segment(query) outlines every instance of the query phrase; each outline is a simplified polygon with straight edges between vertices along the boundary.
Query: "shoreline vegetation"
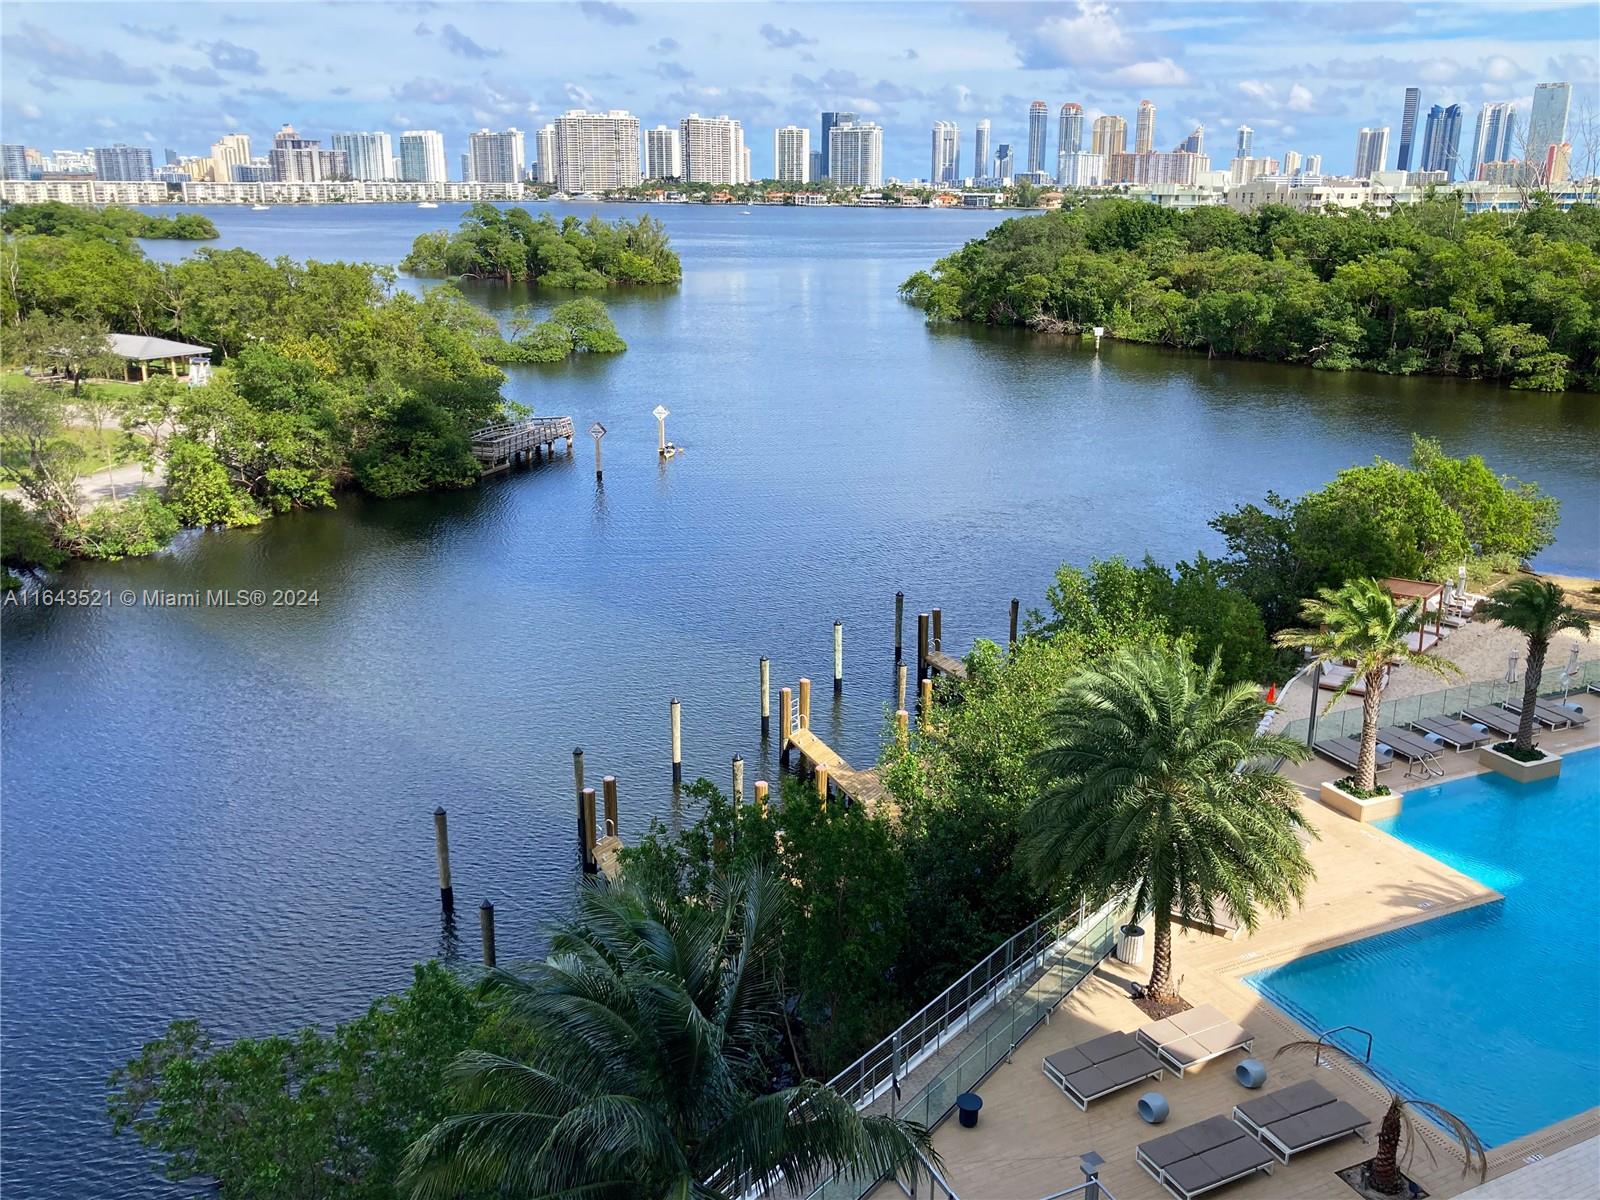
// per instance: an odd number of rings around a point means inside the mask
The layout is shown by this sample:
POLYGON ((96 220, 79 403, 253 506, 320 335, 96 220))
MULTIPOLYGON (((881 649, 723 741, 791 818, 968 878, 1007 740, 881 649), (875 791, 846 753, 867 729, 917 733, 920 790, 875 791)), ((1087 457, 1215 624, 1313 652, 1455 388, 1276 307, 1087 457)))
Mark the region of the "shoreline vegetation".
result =
POLYGON ((13 204, 0 209, 0 229, 7 235, 67 236, 78 233, 89 233, 107 237, 161 240, 212 240, 220 236, 213 222, 203 214, 183 213, 166 216, 148 214, 123 206, 92 208, 52 201, 39 204, 13 204))
MULTIPOLYGON (((9 207, 0 264, 6 374, 0 378, 0 478, 16 488, 4 501, 6 587, 19 584, 18 573, 54 569, 71 557, 112 558, 155 553, 185 527, 247 527, 294 509, 332 507, 340 490, 359 489, 379 499, 472 485, 482 474, 470 447, 471 432, 495 421, 530 415, 503 396, 504 365, 560 362, 572 355, 626 350, 603 303, 590 295, 556 304, 542 322, 524 305, 504 327, 448 283, 429 288, 420 297, 396 288, 394 270, 361 263, 270 261, 248 250, 203 248, 176 263, 153 263, 136 244, 139 226, 114 210, 95 212, 48 205, 9 207), (147 334, 210 347, 215 367, 204 387, 159 370, 139 385, 91 381, 123 373, 126 364, 106 347, 110 332, 147 334), (78 483, 90 462, 80 431, 85 424, 110 437, 108 452, 139 463, 165 483, 164 493, 141 488, 102 504, 89 504, 78 483)), ((529 221, 542 252, 572 278, 632 260, 678 263, 658 225, 556 230, 557 248, 545 246, 546 228, 529 221), (636 237, 657 238, 651 260, 633 242, 636 237)))
POLYGON ((1270 205, 1245 216, 1217 206, 1181 212, 1114 198, 1075 203, 1048 214, 1010 219, 902 283, 901 296, 921 309, 930 323, 968 322, 1078 335, 1100 325, 1110 337, 1229 356, 1304 365, 1318 369, 1447 375, 1542 391, 1600 390, 1600 208, 1576 205, 1569 213, 1542 203, 1520 213, 1465 216, 1454 200, 1436 198, 1383 215, 1362 210, 1316 215, 1270 205))
POLYGON ((661 222, 648 215, 609 223, 594 215, 584 222, 571 214, 558 221, 548 212, 535 218, 523 207, 502 208, 482 202, 469 207, 456 230, 419 234, 399 269, 421 276, 493 279, 567 289, 595 289, 627 285, 672 285, 681 282, 682 268, 661 222))
MULTIPOLYGON (((937 702, 904 737, 886 722, 878 768, 893 803, 873 807, 828 803, 804 780, 783 776, 766 805, 742 804, 705 778, 685 786, 682 807, 620 851, 621 882, 583 886, 552 936, 549 960, 487 972, 467 963, 418 965, 412 986, 334 1029, 220 1042, 194 1020, 176 1021, 111 1077, 112 1125, 156 1152, 168 1179, 212 1178, 230 1196, 290 1200, 314 1192, 328 1200, 497 1194, 510 1161, 550 1166, 549 1191, 590 1180, 615 1154, 634 1155, 633 1180, 660 1162, 615 1138, 576 1137, 568 1160, 551 1164, 533 1141, 513 1152, 496 1129, 541 1121, 558 1094, 560 1112, 587 1112, 598 1079, 642 1121, 696 1130, 747 1106, 844 1103, 823 1084, 1009 936, 1057 904, 1097 904, 1124 890, 1154 887, 1154 911, 1206 915, 1222 899, 1246 922, 1297 906, 1310 870, 1295 835, 1303 822, 1286 779, 1244 765, 1268 753, 1305 754, 1303 746, 1255 733, 1268 709, 1260 683, 1285 677, 1303 659, 1273 645, 1318 587, 1389 576, 1442 578, 1467 559, 1472 580, 1518 564, 1550 541, 1559 513, 1554 499, 1419 437, 1408 465, 1375 460, 1290 503, 1274 496, 1214 517, 1227 553, 1168 568, 1116 558, 1062 568, 1011 648, 980 640, 966 657, 967 679, 941 678, 937 702), (737 1024, 740 1069, 708 1110, 695 1073, 658 1069, 656 1054, 699 1023, 680 994, 683 962, 697 980, 726 979, 733 965, 700 945, 704 935, 734 946, 732 963, 760 963, 762 1001, 737 1024), (1171 808, 1147 800, 1175 777, 1210 807, 1211 819, 1065 852, 1079 831, 1150 822, 1171 808), (758 891, 766 921, 744 908, 758 891), (1177 859, 1147 849, 1180 844, 1177 859)), ((694 1179, 720 1178, 725 1140, 695 1138, 694 1179)), ((1151 992, 1174 990, 1159 921, 1151 992)))

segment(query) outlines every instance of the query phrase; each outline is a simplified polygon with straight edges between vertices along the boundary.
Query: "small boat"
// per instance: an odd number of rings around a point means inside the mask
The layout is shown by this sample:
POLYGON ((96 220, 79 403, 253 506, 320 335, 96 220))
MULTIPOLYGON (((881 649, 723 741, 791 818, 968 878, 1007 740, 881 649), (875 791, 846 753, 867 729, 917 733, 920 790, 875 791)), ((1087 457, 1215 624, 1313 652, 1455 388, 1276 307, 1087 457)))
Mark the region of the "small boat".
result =
POLYGON ((753 215, 752 209, 746 208, 742 210, 742 215, 753 215))
POLYGON ((262 204, 256 204, 252 206, 252 211, 268 211, 270 206, 262 204))
POLYGON ((435 209, 439 207, 437 203, 429 201, 423 201, 418 203, 417 207, 420 209, 435 209))

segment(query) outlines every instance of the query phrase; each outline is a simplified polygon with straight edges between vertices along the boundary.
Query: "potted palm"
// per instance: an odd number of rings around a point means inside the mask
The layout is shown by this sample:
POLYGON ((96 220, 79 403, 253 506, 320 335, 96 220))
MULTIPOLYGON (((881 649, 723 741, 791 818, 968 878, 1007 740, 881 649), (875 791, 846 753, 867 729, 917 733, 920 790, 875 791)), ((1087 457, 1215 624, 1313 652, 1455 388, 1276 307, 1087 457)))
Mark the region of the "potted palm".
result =
POLYGON ((1480 748, 1480 762, 1499 773, 1525 783, 1558 775, 1561 756, 1534 746, 1533 739, 1544 665, 1552 638, 1566 629, 1587 637, 1591 623, 1567 601, 1561 588, 1555 583, 1530 577, 1519 577, 1480 603, 1474 615, 1522 633, 1526 640, 1526 665, 1517 734, 1511 741, 1480 748))
POLYGON ((1352 663, 1352 669, 1328 701, 1328 709, 1361 682, 1362 724, 1354 776, 1321 785, 1321 800, 1330 807, 1359 820, 1381 819, 1398 811, 1398 800, 1376 782, 1378 730, 1381 716, 1381 688, 1388 670, 1404 663, 1441 676, 1460 672, 1453 662, 1411 647, 1416 634, 1428 617, 1421 600, 1398 607, 1389 591, 1376 579, 1356 579, 1337 589, 1324 588, 1301 604, 1301 616, 1312 627, 1282 630, 1274 639, 1279 646, 1310 650, 1316 663, 1352 663))

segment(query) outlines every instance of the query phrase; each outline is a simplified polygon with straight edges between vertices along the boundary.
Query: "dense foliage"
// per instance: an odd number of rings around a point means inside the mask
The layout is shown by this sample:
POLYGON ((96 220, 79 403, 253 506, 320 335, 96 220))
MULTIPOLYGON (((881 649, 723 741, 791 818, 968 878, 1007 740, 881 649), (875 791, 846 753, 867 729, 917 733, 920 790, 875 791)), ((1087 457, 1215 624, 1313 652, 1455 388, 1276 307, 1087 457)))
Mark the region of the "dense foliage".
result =
POLYGON ((1600 388, 1600 210, 1585 204, 1564 213, 1544 202, 1519 213, 1465 216, 1454 198, 1437 198, 1384 215, 1368 210, 1308 214, 1273 205, 1243 215, 1217 206, 1180 212, 1130 200, 1094 200, 1040 216, 1009 220, 904 282, 901 291, 933 321, 968 321, 1071 332, 1102 325, 1115 338, 1342 370, 1358 368, 1403 374, 1436 373, 1504 381, 1515 387, 1550 391, 1600 388))
POLYGON ((207 217, 198 213, 180 213, 169 216, 158 216, 119 206, 88 208, 52 201, 38 204, 14 204, 0 210, 0 228, 6 233, 60 236, 83 234, 119 241, 136 238, 153 239, 206 240, 219 237, 215 224, 207 217))
POLYGON ((649 216, 608 223, 595 216, 583 223, 570 214, 558 222, 548 212, 535 219, 522 207, 503 209, 482 202, 469 208, 456 232, 441 231, 420 235, 400 267, 415 274, 519 280, 560 288, 587 289, 623 284, 675 284, 681 280, 681 265, 660 222, 649 216))

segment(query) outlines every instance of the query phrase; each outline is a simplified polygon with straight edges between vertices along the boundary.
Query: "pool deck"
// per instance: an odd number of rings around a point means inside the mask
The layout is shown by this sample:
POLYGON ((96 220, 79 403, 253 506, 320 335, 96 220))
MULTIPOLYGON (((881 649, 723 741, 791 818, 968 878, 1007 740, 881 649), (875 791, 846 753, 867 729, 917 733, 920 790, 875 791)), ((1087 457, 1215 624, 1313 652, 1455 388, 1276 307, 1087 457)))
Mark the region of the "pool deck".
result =
MULTIPOLYGON (((1256 1176, 1213 1193, 1242 1200, 1350 1200, 1356 1194, 1333 1172, 1369 1158, 1385 1098, 1379 1087, 1349 1065, 1316 1067, 1309 1052, 1273 1061, 1278 1047, 1309 1034, 1242 982, 1245 975, 1280 962, 1495 900, 1496 892, 1377 829, 1340 816, 1307 797, 1305 814, 1321 835, 1307 850, 1318 876, 1308 889, 1304 907, 1287 919, 1267 917, 1256 931, 1234 939, 1185 931, 1175 941, 1174 964, 1183 997, 1193 1005, 1210 1003, 1257 1035, 1252 1055, 1269 1065, 1268 1090, 1313 1077, 1374 1119, 1366 1145, 1353 1137, 1294 1157, 1270 1177, 1256 1176)), ((948 1120, 935 1132, 947 1182, 963 1200, 1035 1200, 1080 1182, 1079 1156, 1093 1150, 1105 1160, 1100 1176, 1116 1200, 1170 1200, 1168 1193, 1134 1162, 1136 1145, 1210 1116, 1227 1113, 1251 1094, 1234 1082, 1233 1067, 1245 1055, 1229 1054, 1188 1075, 1128 1089, 1080 1111, 1043 1076, 1039 1061, 1048 1054, 1113 1030, 1133 1031, 1149 1020, 1127 997, 1127 986, 1147 979, 1149 970, 1109 960, 976 1089, 985 1100, 978 1127, 970 1130, 948 1120), (1148 1127, 1136 1114, 1134 1101, 1144 1090, 1160 1090, 1172 1107, 1164 1126, 1148 1127)), ((1490 1150, 1490 1179, 1502 1177, 1531 1161, 1581 1143, 1600 1132, 1599 1108, 1490 1150)), ((1462 1175, 1460 1157, 1430 1128, 1437 1163, 1419 1151, 1405 1169, 1436 1198, 1457 1197, 1479 1181, 1462 1175)), ((1600 745, 1600 729, 1547 734, 1542 743, 1557 752, 1600 745)), ((1451 755, 1449 779, 1477 773, 1475 754, 1451 755)), ((880 1200, 904 1196, 894 1184, 884 1184, 872 1194, 880 1200)), ((1437 784, 1394 779, 1398 788, 1437 784)))

